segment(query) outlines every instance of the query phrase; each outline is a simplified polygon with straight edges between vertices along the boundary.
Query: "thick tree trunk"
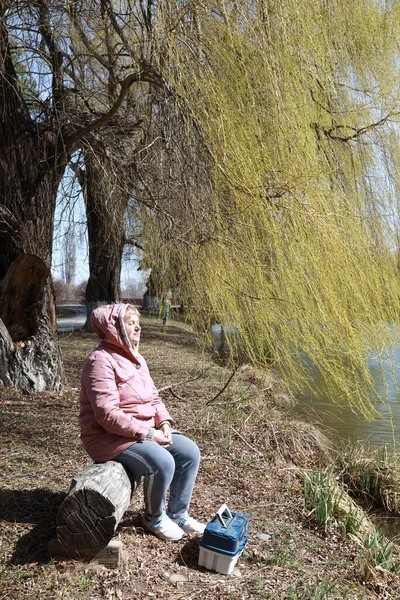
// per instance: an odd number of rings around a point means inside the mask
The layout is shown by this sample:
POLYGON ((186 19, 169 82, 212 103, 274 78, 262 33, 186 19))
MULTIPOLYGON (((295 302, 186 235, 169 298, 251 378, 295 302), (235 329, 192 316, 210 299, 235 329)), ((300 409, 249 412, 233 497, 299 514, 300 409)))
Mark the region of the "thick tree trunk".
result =
MULTIPOLYGON (((136 83, 146 81, 154 83, 154 68, 144 69, 134 60, 132 70, 113 92, 109 88, 110 104, 101 115, 87 104, 87 92, 78 67, 75 81, 70 69, 73 59, 66 53, 64 32, 68 29, 68 20, 75 11, 42 1, 37 2, 17 3, 21 10, 17 16, 10 10, 11 2, 0 2, 0 281, 6 277, 11 266, 28 254, 38 256, 50 272, 52 253, 53 225, 58 187, 71 155, 87 139, 117 115, 131 86, 136 83), (28 94, 26 83, 37 79, 29 71, 29 63, 46 62, 46 73, 37 80, 39 87, 33 95, 28 94), (28 69, 25 75, 20 64, 20 57, 28 69), (30 39, 32 43, 28 55, 26 49, 30 39), (42 95, 46 88, 46 100, 42 95)), ((2 385, 9 385, 14 381, 31 389, 58 388, 62 377, 59 346, 56 342, 54 311, 50 275, 45 284, 39 305, 34 308, 35 319, 28 319, 22 323, 25 339, 20 339, 19 326, 12 314, 4 310, 1 316, 7 323, 2 325, 0 344, 5 362, 2 369, 2 385), (32 362, 20 362, 21 377, 16 375, 12 358, 17 343, 21 342, 21 348, 28 348, 32 362), (47 374, 36 384, 31 377, 31 368, 38 369, 41 363, 47 374)), ((120 299, 119 282, 124 232, 121 216, 125 210, 122 203, 117 214, 114 193, 120 186, 116 176, 110 188, 103 193, 105 201, 98 212, 92 208, 88 211, 94 215, 94 223, 89 238, 103 233, 103 220, 110 224, 109 215, 118 214, 97 247, 91 240, 92 280, 88 287, 89 306, 94 302, 110 302, 120 299)), ((102 169, 91 173, 89 164, 88 178, 105 178, 102 169)), ((109 72, 111 77, 114 73, 114 60, 120 62, 119 54, 110 60, 109 72)), ((11 291, 9 287, 6 299, 0 301, 5 306, 10 303, 11 291)), ((102 107, 107 84, 100 91, 102 107)), ((105 16, 103 4, 100 13, 94 8, 94 14, 105 16)), ((108 30, 108 16, 104 23, 104 31, 108 30)), ((26 271, 26 282, 30 283, 30 272, 26 271)), ((130 65, 121 58, 125 69, 130 65)), ((22 304, 23 290, 18 300, 22 304)), ((103 74, 104 61, 100 59, 103 74)))
MULTIPOLYGON (((59 389, 63 379, 61 353, 57 338, 55 311, 50 272, 52 251, 53 223, 57 190, 63 169, 53 170, 48 163, 49 173, 39 173, 38 158, 28 154, 24 157, 27 165, 26 174, 33 168, 32 161, 37 165, 36 173, 38 181, 31 181, 30 185, 16 177, 8 178, 6 173, 0 171, 0 212, 2 216, 0 223, 0 247, 6 251, 0 253, 0 278, 2 282, 0 296, 0 316, 15 346, 13 351, 2 365, 0 376, 0 385, 14 385, 30 391, 41 391, 45 389, 59 389), (36 260, 28 259, 34 255, 36 260)), ((21 147, 20 155, 24 154, 21 147)))
POLYGON ((38 256, 28 254, 23 256, 12 264, 3 281, 0 299, 0 387, 15 386, 27 391, 42 391, 48 389, 59 389, 62 382, 62 365, 56 335, 56 327, 55 310, 51 292, 48 287, 49 268, 38 256))
POLYGON ((69 157, 57 133, 59 127, 56 121, 50 121, 46 127, 33 121, 23 95, 14 66, 5 21, 0 20, 0 247, 0 279, 2 283, 0 299, 1 336, 0 340, 1 352, 0 386, 15 385, 31 391, 59 388, 63 377, 60 350, 56 338, 56 323, 50 273, 54 215, 58 187, 69 157))
POLYGON ((156 271, 152 270, 146 283, 147 289, 146 293, 144 295, 142 305, 143 310, 158 314, 160 306, 160 299, 161 293, 157 287, 155 279, 155 272, 156 271))
POLYGON ((105 463, 89 465, 72 480, 69 493, 60 506, 57 517, 57 538, 62 546, 71 550, 83 551, 87 550, 98 551, 107 546, 113 535, 123 515, 130 505, 131 496, 137 485, 137 481, 131 481, 122 465, 116 462, 110 461, 105 463))
POLYGON ((85 164, 85 170, 81 182, 84 192, 88 231, 90 275, 86 289, 87 319, 85 327, 90 330, 90 317, 92 310, 98 306, 121 301, 121 290, 120 285, 122 257, 125 243, 125 211, 127 203, 127 197, 120 190, 108 157, 103 152, 94 153, 92 149, 86 149, 84 154, 85 164))

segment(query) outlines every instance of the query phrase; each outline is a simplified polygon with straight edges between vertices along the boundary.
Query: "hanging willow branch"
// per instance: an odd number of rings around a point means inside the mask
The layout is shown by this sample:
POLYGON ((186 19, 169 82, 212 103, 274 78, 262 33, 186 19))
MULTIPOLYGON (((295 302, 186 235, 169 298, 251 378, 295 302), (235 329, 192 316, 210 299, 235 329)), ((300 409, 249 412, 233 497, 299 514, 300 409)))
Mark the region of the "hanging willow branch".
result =
POLYGON ((179 36, 172 35, 168 15, 156 12, 161 31, 169 32, 163 47, 163 75, 176 93, 160 106, 161 128, 153 133, 161 159, 150 175, 164 193, 163 209, 170 217, 167 227, 160 212, 143 214, 148 266, 158 275, 164 289, 179 286, 186 314, 199 335, 208 336, 211 321, 229 325, 235 333, 227 340, 234 358, 243 354, 255 365, 278 368, 293 394, 307 386, 371 417, 375 412, 370 400, 376 394, 367 361, 373 352, 383 360, 395 359, 392 349, 400 340, 398 247, 400 172, 399 130, 392 121, 399 113, 398 83, 400 79, 397 42, 400 28, 400 6, 396 3, 383 5, 372 0, 334 0, 330 3, 297 1, 232 3, 224 0, 196 4, 191 14, 179 23, 179 36), (196 36, 191 37, 189 23, 197 22, 196 36))

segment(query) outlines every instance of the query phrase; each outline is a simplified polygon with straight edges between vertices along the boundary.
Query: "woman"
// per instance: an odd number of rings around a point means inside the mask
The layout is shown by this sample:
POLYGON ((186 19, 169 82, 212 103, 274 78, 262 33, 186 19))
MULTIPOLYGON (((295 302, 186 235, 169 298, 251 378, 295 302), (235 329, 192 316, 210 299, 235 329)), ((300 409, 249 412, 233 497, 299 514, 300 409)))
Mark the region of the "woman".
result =
POLYGON ((84 363, 81 380, 81 405, 80 416, 81 438, 86 451, 94 461, 103 462, 110 460, 118 461, 129 471, 144 478, 144 494, 145 508, 142 520, 144 528, 164 540, 178 541, 186 534, 202 534, 205 526, 187 515, 200 460, 198 445, 172 429, 175 424, 158 394, 145 361, 138 351, 141 332, 138 309, 128 304, 114 304, 100 307, 94 310, 91 317, 92 327, 102 341, 96 349, 89 354, 84 363), (169 487, 170 491, 168 506, 166 506, 166 495, 169 487))
POLYGON ((168 321, 169 314, 171 307, 171 302, 167 294, 163 295, 160 307, 160 309, 159 313, 162 318, 164 326, 165 325, 166 325, 168 321))

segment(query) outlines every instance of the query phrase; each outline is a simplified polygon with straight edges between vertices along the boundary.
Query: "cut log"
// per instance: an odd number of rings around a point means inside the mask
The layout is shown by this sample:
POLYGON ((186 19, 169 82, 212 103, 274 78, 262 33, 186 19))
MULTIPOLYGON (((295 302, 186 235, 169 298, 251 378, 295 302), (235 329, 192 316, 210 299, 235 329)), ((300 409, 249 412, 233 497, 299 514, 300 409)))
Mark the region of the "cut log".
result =
POLYGON ((137 488, 138 481, 130 478, 122 465, 116 462, 109 461, 104 463, 90 465, 84 469, 72 480, 69 492, 60 507, 57 516, 57 538, 62 546, 70 550, 83 551, 87 550, 99 551, 107 546, 114 534, 119 522, 130 504, 132 493, 137 488))

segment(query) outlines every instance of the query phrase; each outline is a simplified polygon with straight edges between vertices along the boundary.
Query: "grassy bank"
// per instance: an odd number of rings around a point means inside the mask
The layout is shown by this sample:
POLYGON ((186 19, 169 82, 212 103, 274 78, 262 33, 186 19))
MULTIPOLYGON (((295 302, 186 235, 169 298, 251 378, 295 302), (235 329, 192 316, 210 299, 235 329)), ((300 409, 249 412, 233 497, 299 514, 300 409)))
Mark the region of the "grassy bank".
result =
MULTIPOLYGON (((133 600, 145 598, 192 599, 245 599, 400 598, 396 569, 398 549, 394 544, 387 565, 370 555, 363 539, 340 526, 338 514, 330 523, 320 522, 309 487, 306 504, 303 487, 305 471, 312 482, 315 472, 329 473, 333 458, 322 435, 310 425, 293 421, 287 397, 278 382, 248 367, 242 367, 222 394, 218 395, 230 375, 229 370, 216 364, 211 354, 199 351, 188 328, 174 321, 166 332, 157 320, 144 317, 142 350, 163 398, 180 429, 200 444, 202 461, 192 504, 192 514, 207 522, 222 503, 249 515, 249 542, 233 576, 225 576, 197 567, 198 542, 190 540, 169 544, 143 532, 137 516, 142 506, 140 490, 115 533, 124 546, 124 565, 118 569, 109 569, 95 564, 69 560, 51 560, 47 551, 47 542, 55 536, 55 516, 72 477, 90 462, 80 445, 77 419, 79 403, 79 377, 83 359, 96 343, 95 335, 74 333, 61 338, 68 384, 62 392, 25 395, 15 390, 0 390, 1 478, 0 504, 2 521, 1 545, 0 599, 73 598, 82 599, 133 600), (374 568, 367 574, 365 561, 374 568)), ((341 465, 338 469, 346 470, 349 486, 355 473, 341 465)), ((340 490, 344 490, 336 471, 330 471, 340 490)))

